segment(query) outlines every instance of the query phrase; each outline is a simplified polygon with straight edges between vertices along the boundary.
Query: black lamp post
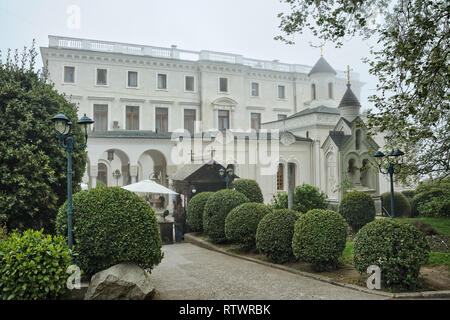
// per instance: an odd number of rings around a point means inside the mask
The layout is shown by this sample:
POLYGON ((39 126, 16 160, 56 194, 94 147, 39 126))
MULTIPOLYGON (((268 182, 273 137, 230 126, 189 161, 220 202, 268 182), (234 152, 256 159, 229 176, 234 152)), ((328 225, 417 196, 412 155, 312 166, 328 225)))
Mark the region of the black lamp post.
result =
POLYGON ((224 168, 220 168, 222 169, 219 169, 219 173, 221 177, 225 177, 226 187, 226 189, 228 189, 229 183, 233 175, 233 170, 232 168, 228 168, 225 170, 224 168))
POLYGON ((79 119, 77 123, 84 126, 85 132, 85 143, 79 146, 76 146, 71 131, 72 122, 70 122, 69 118, 63 114, 60 113, 52 118, 55 126, 55 130, 58 137, 61 145, 66 151, 68 156, 67 159, 67 182, 68 204, 67 215, 68 213, 68 246, 70 251, 72 249, 73 239, 72 228, 73 230, 72 219, 72 152, 75 151, 86 148, 88 139, 87 128, 90 124, 94 123, 94 121, 85 115, 79 119))
POLYGON ((391 214, 391 218, 395 218, 394 192, 393 175, 400 173, 401 169, 401 165, 403 161, 403 157, 404 153, 398 149, 396 151, 392 150, 387 156, 388 165, 387 168, 383 169, 383 158, 386 156, 382 152, 378 151, 374 154, 377 163, 379 168, 379 171, 383 174, 389 174, 390 178, 390 182, 391 214))

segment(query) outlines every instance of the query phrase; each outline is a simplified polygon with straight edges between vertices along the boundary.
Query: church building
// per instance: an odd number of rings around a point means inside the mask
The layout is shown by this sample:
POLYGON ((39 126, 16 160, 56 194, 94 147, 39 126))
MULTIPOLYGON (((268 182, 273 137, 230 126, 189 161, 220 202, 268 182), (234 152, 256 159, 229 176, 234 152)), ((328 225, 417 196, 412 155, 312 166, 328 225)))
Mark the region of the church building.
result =
MULTIPOLYGON (((313 66, 253 59, 234 54, 203 50, 199 52, 179 49, 175 46, 168 48, 54 36, 49 36, 49 46, 40 48, 43 62, 56 89, 78 106, 79 116, 85 114, 95 120, 88 142, 88 163, 84 179, 91 189, 100 183, 110 186, 122 186, 149 178, 182 194, 188 199, 200 191, 224 189, 226 182, 219 169, 232 169, 231 178, 246 178, 256 180, 262 189, 265 203, 269 203, 275 194, 287 191, 289 185, 312 184, 325 192, 330 202, 338 203, 346 189, 362 190, 373 196, 380 212, 379 194, 388 190, 387 182, 371 164, 371 156, 383 143, 367 138, 359 97, 362 84, 357 73, 335 70, 322 55, 313 66)), ((170 208, 173 201, 164 201, 170 208)))

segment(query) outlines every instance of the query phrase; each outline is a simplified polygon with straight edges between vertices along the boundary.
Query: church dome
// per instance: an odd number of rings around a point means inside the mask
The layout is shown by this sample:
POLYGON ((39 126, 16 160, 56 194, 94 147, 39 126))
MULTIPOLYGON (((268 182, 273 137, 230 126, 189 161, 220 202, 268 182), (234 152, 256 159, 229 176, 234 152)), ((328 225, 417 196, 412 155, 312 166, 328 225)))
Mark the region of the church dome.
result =
POLYGON ((358 99, 351 89, 351 88, 350 84, 347 84, 347 88, 346 91, 343 96, 338 107, 340 108, 343 107, 355 106, 356 107, 361 107, 360 103, 358 99))
POLYGON ((327 73, 335 75, 337 74, 336 72, 326 60, 322 57, 320 57, 320 58, 316 63, 311 70, 308 75, 309 76, 313 74, 320 73, 327 73))

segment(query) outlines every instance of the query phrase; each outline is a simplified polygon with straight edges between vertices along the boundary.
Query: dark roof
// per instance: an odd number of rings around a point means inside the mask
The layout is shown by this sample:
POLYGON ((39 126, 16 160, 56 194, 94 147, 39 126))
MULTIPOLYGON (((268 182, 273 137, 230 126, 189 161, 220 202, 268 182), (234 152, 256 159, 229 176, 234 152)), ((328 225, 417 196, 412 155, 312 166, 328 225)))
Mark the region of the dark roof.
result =
POLYGON ((342 98, 338 107, 350 106, 354 106, 361 107, 360 103, 358 99, 351 89, 351 85, 349 84, 347 84, 347 89, 342 98))
POLYGON ((340 147, 342 146, 350 139, 351 135, 345 135, 343 131, 330 131, 329 134, 330 137, 338 147, 340 147))
POLYGON ((308 75, 309 77, 311 74, 320 73, 331 73, 335 75, 337 74, 337 73, 326 60, 322 57, 320 57, 320 58, 316 63, 311 70, 308 75))

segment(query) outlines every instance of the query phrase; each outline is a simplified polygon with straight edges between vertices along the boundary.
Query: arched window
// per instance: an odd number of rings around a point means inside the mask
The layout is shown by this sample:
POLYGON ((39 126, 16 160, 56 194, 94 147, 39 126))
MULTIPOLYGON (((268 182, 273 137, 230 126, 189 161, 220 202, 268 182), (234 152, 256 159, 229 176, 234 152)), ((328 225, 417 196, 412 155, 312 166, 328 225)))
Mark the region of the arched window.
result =
POLYGON ((284 165, 280 163, 278 167, 277 176, 277 190, 284 190, 284 165))
POLYGON ((360 149, 361 139, 361 130, 357 129, 359 130, 356 130, 355 135, 355 149, 358 150, 360 149))
POLYGON ((317 85, 313 84, 311 86, 311 98, 312 100, 316 100, 317 99, 316 92, 316 86, 317 85))
POLYGON ((108 185, 107 180, 108 175, 107 174, 107 166, 103 163, 98 163, 98 171, 97 180, 103 182, 106 186, 108 185))
POLYGON ((328 83, 328 97, 329 99, 333 99, 333 83, 329 82, 331 83, 328 83))

